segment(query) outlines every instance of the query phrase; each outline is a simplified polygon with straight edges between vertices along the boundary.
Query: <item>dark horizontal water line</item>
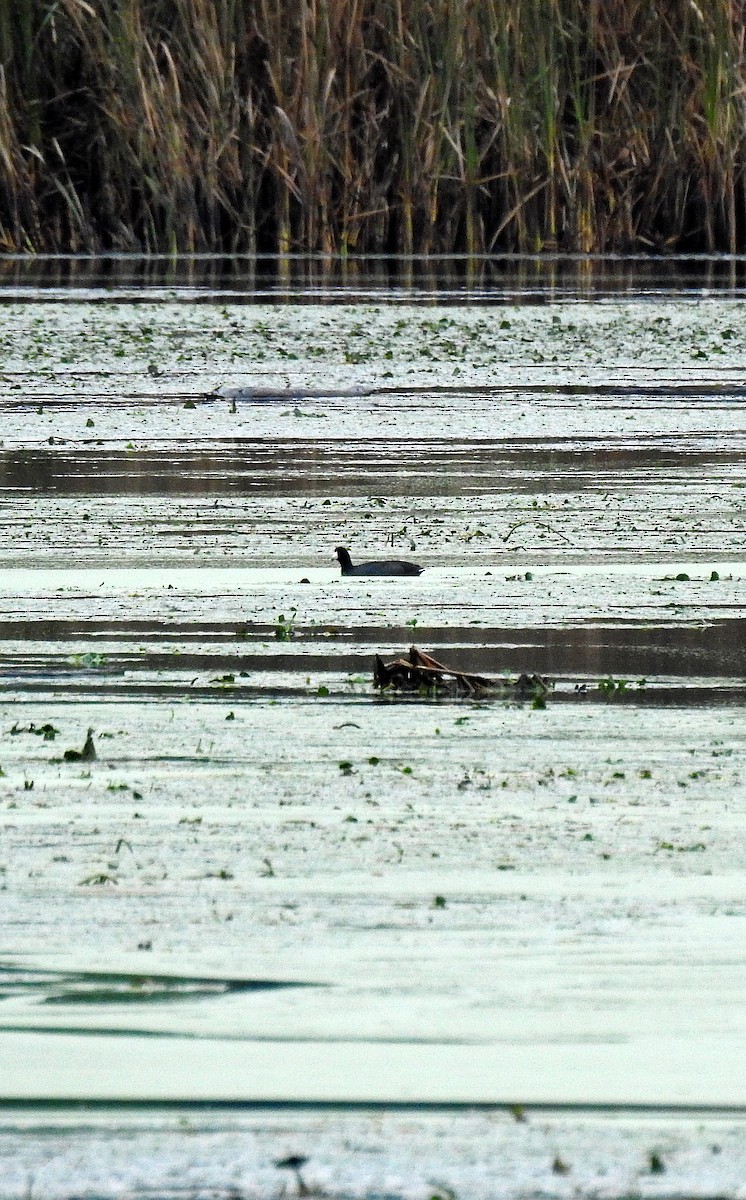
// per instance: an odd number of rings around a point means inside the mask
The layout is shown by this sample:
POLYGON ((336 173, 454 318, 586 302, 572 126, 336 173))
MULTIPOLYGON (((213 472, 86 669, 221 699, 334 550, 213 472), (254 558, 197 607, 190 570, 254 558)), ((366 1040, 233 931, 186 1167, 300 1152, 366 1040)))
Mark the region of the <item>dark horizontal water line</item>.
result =
MULTIPOLYGON (((294 388, 247 386, 208 394, 210 400, 233 399, 241 403, 265 403, 269 401, 281 401, 335 398, 353 399, 379 396, 485 396, 515 394, 614 396, 699 397, 746 396, 746 385, 725 380, 712 381, 700 380, 678 383, 667 380, 661 383, 614 382, 596 383, 589 380, 577 383, 561 381, 541 382, 479 383, 471 384, 375 385, 350 388, 314 386, 299 386, 294 388)), ((520 371, 547 372, 547 363, 520 364, 520 371)), ((643 370, 648 378, 655 371, 647 365, 643 370)), ((634 372, 637 367, 624 367, 624 372, 634 372)))
POLYGON ((51 253, 0 253, 0 262, 21 263, 32 268, 40 262, 110 262, 126 264, 164 262, 175 265, 186 265, 193 262, 256 262, 265 264, 283 262, 301 263, 305 262, 351 264, 355 266, 369 262, 387 264, 416 262, 427 264, 434 261, 473 262, 481 263, 502 262, 553 264, 587 262, 640 263, 658 268, 674 264, 689 264, 746 263, 746 253, 710 252, 679 253, 631 252, 517 252, 497 251, 488 254, 459 252, 401 253, 305 252, 206 252, 182 253, 122 251, 51 253))
MULTIPOLYGON (((29 1033, 54 1036, 105 1037, 126 1037, 150 1039, 161 1038, 186 1042, 207 1042, 226 1041, 247 1044, 276 1044, 280 1039, 270 1034, 264 1035, 219 1032, 179 1031, 166 1031, 158 1029, 143 1029, 135 1027, 101 1027, 90 1025, 75 1026, 71 1025, 16 1024, 0 1023, 0 1033, 29 1033)), ((325 1045, 383 1045, 435 1047, 444 1046, 477 1046, 491 1044, 488 1040, 448 1037, 413 1037, 349 1035, 337 1037, 330 1035, 309 1036, 300 1034, 296 1036, 282 1036, 282 1044, 325 1045)), ((117 1000, 108 1002, 116 1007, 117 1000)))
MULTIPOLYGON (((233 621, 175 621, 144 619, 46 619, 0 619, 0 641, 37 642, 78 641, 95 637, 108 640, 165 640, 177 642, 182 639, 219 642, 236 640, 239 645, 257 641, 278 644, 276 624, 233 621)), ((573 636, 569 630, 594 629, 593 637, 616 639, 615 624, 608 622, 608 634, 594 621, 569 627, 520 627, 516 628, 454 625, 430 627, 423 624, 417 628, 418 641, 457 647, 462 642, 481 646, 496 646, 545 643, 547 638, 556 639, 573 636)), ((305 625, 299 621, 294 623, 294 635, 290 642, 321 640, 327 645, 350 641, 378 646, 399 643, 407 647, 413 639, 412 627, 392 625, 378 626, 305 625)), ((655 636, 657 631, 668 629, 667 625, 641 625, 638 618, 633 624, 642 628, 641 637, 655 636)), ((701 629, 698 625, 690 630, 696 638, 701 636, 701 629)), ((628 642, 631 634, 622 631, 618 636, 628 642)), ((740 622, 735 622, 739 631, 730 636, 740 636, 740 622)), ((287 655, 294 657, 292 650, 288 649, 287 655)))
POLYGON ((481 441, 432 443, 425 440, 414 443, 396 439, 321 440, 289 439, 255 442, 243 441, 211 447, 199 447, 185 441, 129 450, 115 446, 74 445, 69 449, 60 448, 66 443, 56 442, 54 451, 43 445, 0 451, 0 478, 31 466, 38 472, 42 466, 62 474, 79 469, 83 471, 112 464, 124 474, 127 467, 136 473, 145 464, 166 473, 195 465, 220 477, 228 468, 242 473, 283 466, 295 473, 306 465, 352 471, 362 465, 396 467, 406 463, 428 469, 434 464, 534 470, 543 466, 549 469, 564 465, 575 470, 584 465, 597 469, 600 465, 618 469, 703 466, 723 463, 744 466, 744 451, 725 441, 726 433, 719 445, 713 438, 710 444, 696 449, 655 442, 634 446, 619 438, 617 445, 609 438, 538 442, 481 441))
MULTIPOLYGON (((537 1115, 558 1113, 604 1115, 632 1115, 726 1117, 746 1117, 746 1105, 672 1103, 594 1102, 534 1102, 507 1098, 489 1101, 367 1100, 344 1100, 232 1099, 184 1099, 179 1097, 143 1100, 129 1098, 111 1099, 92 1099, 81 1096, 54 1098, 21 1098, 0 1096, 0 1122, 3 1109, 13 1112, 27 1110, 31 1112, 78 1111, 82 1116, 87 1112, 181 1112, 198 1113, 267 1111, 384 1113, 389 1112, 467 1113, 471 1112, 490 1113, 505 1112, 515 1117, 516 1111, 537 1115)), ((729 1197, 698 1192, 696 1200, 731 1200, 729 1197)), ((685 1193, 671 1192, 666 1194, 677 1197, 685 1193)))
MULTIPOLYGON (((235 400, 243 406, 301 401, 350 400, 383 397, 482 397, 524 395, 621 398, 702 399, 743 398, 746 394, 746 384, 724 380, 704 380, 700 378, 690 382, 639 382, 635 381, 596 383, 590 380, 574 383, 561 380, 546 383, 538 381, 479 384, 362 386, 354 388, 303 386, 291 388, 225 385, 228 391, 136 392, 123 396, 72 396, 68 393, 34 391, 32 395, 4 396, 0 400, 0 410, 35 409, 41 403, 86 408, 94 405, 111 406, 145 401, 173 406, 188 400, 201 404, 235 400)), ((74 377, 80 379, 121 378, 113 369, 76 370, 74 377)), ((523 373, 547 373, 547 363, 522 363, 512 364, 523 373)), ((3 375, 28 379, 28 370, 8 370, 3 375)), ((166 372, 163 378, 183 378, 183 372, 166 372)), ((633 365, 624 368, 625 377, 639 369, 633 365)), ((681 374, 690 369, 693 374, 702 369, 679 366, 681 374)), ((655 367, 645 366, 644 371, 647 377, 655 373, 655 367)))
MULTIPOLYGON (((165 700, 191 700, 228 706, 293 700, 312 704, 331 703, 357 707, 371 704, 422 704, 433 705, 459 703, 531 704, 534 694, 513 691, 510 682, 474 694, 430 693, 380 693, 374 690, 371 678, 367 692, 350 692, 345 682, 330 684, 328 692, 321 697, 315 688, 274 684, 196 685, 124 682, 112 686, 50 678, 32 681, 6 680, 3 691, 5 703, 20 703, 27 698, 42 696, 54 703, 71 703, 81 700, 111 703, 137 701, 160 703, 165 700)), ((547 693, 546 704, 599 705, 621 705, 634 708, 739 709, 746 707, 746 685, 724 684, 720 686, 660 685, 652 681, 641 687, 623 684, 623 690, 604 691, 599 688, 597 679, 581 676, 564 689, 560 687, 547 693)), ((153 762, 199 764, 235 767, 236 760, 219 760, 210 755, 154 757, 153 762)), ((121 765, 144 761, 117 756, 105 760, 121 765)), ((555 680, 560 685, 567 681, 555 680)))
POLYGON ((100 971, 92 969, 61 969, 38 967, 32 964, 23 965, 0 959, 0 991, 6 992, 39 994, 57 989, 68 989, 67 1000, 71 1003, 87 994, 83 989, 75 997, 69 989, 86 987, 134 989, 138 997, 147 1001, 150 997, 150 988, 172 989, 170 995, 178 999, 183 994, 196 995, 205 994, 205 990, 214 989, 213 994, 221 994, 303 986, 318 986, 316 981, 239 977, 224 975, 206 976, 157 971, 100 971), (177 988, 189 989, 179 994, 177 988))
MULTIPOLYGON (((517 626, 475 624, 439 626, 417 625, 417 641, 457 647, 463 642, 480 646, 541 645, 569 640, 595 640, 608 645, 627 646, 632 642, 649 645, 664 641, 676 646, 711 646, 714 641, 724 641, 732 654, 734 646, 746 641, 746 617, 713 619, 706 624, 687 625, 673 624, 667 619, 656 621, 628 615, 620 618, 593 618, 549 626, 545 624, 517 626)), ((277 624, 236 621, 187 621, 124 617, 102 619, 54 618, 36 619, 0 619, 0 640, 36 641, 79 640, 84 637, 143 638, 178 640, 185 637, 224 642, 229 639, 275 641, 277 624)), ((361 641, 375 644, 412 643, 414 632, 411 626, 313 624, 307 626, 297 620, 290 643, 322 637, 327 641, 361 641)))
POLYGON ((46 441, 30 446, 0 449, 0 472, 17 463, 47 459, 62 466, 79 461, 84 464, 116 461, 131 467, 144 460, 161 461, 166 454, 179 467, 188 462, 214 463, 223 470, 227 461, 235 461, 237 468, 276 461, 292 468, 295 459, 309 458, 315 463, 328 459, 340 469, 351 461, 372 459, 378 467, 377 450, 382 457, 418 461, 471 461, 503 464, 520 458, 529 462, 566 462, 576 468, 578 461, 619 460, 622 466, 638 464, 704 464, 723 461, 743 464, 743 450, 732 443, 739 433, 729 430, 717 434, 697 435, 693 438, 677 437, 674 446, 670 434, 646 435, 642 441, 626 435, 610 435, 540 438, 420 438, 413 440, 397 435, 391 437, 237 438, 199 446, 187 439, 166 439, 133 449, 92 439, 80 444, 55 439, 52 449, 46 441))

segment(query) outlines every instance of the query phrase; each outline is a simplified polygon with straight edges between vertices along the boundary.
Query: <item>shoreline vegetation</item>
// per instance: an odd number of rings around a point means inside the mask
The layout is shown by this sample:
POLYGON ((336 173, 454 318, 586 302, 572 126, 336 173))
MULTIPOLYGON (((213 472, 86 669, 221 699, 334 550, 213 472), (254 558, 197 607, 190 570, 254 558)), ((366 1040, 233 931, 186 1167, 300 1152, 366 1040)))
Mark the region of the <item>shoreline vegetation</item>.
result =
POLYGON ((16 0, 0 7, 0 252, 89 252, 361 255, 743 251, 746 246, 746 12, 738 0, 108 0, 16 0))

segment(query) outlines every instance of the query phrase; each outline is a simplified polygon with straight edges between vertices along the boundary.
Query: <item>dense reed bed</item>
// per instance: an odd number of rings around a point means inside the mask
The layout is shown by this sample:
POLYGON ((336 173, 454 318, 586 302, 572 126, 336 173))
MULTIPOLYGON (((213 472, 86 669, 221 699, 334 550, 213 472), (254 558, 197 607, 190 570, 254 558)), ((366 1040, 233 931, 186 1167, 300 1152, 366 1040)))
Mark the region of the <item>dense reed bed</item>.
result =
POLYGON ((16 0, 0 5, 0 250, 98 250, 364 253, 678 249, 740 250, 746 246, 746 13, 741 0, 111 0, 16 0))

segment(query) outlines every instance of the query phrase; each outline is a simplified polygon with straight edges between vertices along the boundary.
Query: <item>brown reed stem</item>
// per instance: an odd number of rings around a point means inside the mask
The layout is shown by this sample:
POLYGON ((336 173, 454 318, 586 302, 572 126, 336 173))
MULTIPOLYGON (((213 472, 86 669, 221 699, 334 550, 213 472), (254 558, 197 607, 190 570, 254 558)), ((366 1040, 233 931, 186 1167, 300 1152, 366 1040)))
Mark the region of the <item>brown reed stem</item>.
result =
POLYGON ((99 250, 364 253, 559 249, 593 251, 672 247, 736 251, 746 245, 746 7, 732 0, 396 0, 109 0, 18 0, 0 7, 0 249, 99 250))

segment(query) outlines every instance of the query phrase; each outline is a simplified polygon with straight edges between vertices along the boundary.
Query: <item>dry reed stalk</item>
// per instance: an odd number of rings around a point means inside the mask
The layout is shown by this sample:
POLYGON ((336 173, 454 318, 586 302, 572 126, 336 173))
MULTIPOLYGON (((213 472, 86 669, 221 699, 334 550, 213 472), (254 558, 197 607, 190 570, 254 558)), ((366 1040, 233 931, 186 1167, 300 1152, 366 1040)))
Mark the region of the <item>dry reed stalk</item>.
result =
POLYGON ((594 250, 676 246, 736 250, 746 237, 746 11, 736 0, 112 0, 19 0, 0 7, 0 245, 6 249, 125 248, 183 250, 448 253, 539 249, 594 250))

